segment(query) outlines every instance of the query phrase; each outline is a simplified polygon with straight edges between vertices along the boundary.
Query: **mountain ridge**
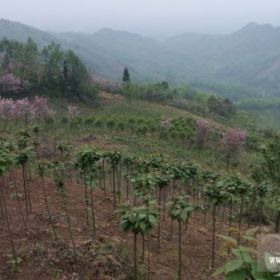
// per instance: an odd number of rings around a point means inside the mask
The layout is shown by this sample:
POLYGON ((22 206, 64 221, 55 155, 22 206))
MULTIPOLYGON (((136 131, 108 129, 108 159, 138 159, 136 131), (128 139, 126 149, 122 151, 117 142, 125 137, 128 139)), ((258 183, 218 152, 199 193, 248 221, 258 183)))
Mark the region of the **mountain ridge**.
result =
MULTIPOLYGON (((220 35, 214 35, 194 33, 189 33, 173 36, 165 40, 159 40, 144 36, 140 34, 106 28, 93 33, 69 32, 58 33, 48 32, 26 25, 7 20, 0 19, 0 39, 4 37, 15 40, 24 41, 29 37, 33 38, 41 47, 53 41, 60 44, 65 48, 69 48, 75 51, 95 74, 113 80, 121 80, 123 68, 128 66, 133 80, 148 82, 165 80, 172 84, 193 83, 199 82, 203 85, 208 83, 236 85, 244 87, 253 88, 257 97, 265 91, 267 95, 279 96, 280 88, 280 27, 274 27, 269 24, 262 25, 255 23, 250 23, 239 30, 230 34, 220 35)), ((230 96, 233 100, 238 94, 230 96)))

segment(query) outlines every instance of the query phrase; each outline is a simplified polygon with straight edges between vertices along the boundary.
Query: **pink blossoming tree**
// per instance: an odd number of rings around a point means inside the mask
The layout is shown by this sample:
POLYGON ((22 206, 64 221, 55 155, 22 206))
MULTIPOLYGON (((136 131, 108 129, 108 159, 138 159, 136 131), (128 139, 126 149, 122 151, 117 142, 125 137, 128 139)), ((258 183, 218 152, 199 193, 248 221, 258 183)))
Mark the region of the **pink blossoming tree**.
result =
POLYGON ((8 73, 1 76, 0 77, 0 90, 4 92, 11 92, 15 93, 19 92, 22 88, 22 83, 20 79, 15 76, 15 75, 11 73, 8 73))
POLYGON ((230 161, 233 157, 237 157, 240 153, 242 149, 245 145, 246 139, 246 131, 240 128, 232 128, 225 132, 222 139, 222 143, 227 163, 227 172, 229 168, 230 161))
POLYGON ((54 114, 54 112, 50 108, 47 98, 43 97, 35 96, 33 99, 25 98, 14 100, 10 98, 2 98, 0 95, 0 119, 4 120, 5 126, 6 126, 7 121, 12 120, 24 120, 25 124, 33 120, 37 120, 44 119, 54 114))
POLYGON ((196 141, 198 148, 203 148, 207 142, 212 129, 211 124, 210 122, 204 119, 200 119, 196 121, 196 141))
POLYGON ((54 114, 54 112, 50 109, 48 101, 48 99, 44 97, 36 96, 35 96, 31 103, 32 111, 31 109, 33 118, 37 119, 38 120, 44 118, 46 118, 54 114))

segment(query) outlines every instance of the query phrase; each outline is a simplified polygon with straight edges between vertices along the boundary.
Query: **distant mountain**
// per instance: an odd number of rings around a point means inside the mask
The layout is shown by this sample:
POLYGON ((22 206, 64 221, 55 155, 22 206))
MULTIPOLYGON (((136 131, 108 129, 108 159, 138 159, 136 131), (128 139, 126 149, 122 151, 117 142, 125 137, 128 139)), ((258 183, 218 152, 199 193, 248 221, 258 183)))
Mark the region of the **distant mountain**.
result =
POLYGON ((0 19, 0 38, 1 40, 4 36, 5 37, 9 39, 20 41, 25 41, 29 38, 27 37, 32 37, 37 43, 41 47, 48 44, 53 41, 58 42, 57 38, 46 32, 40 30, 20 23, 14 22, 8 20, 0 19))
POLYGON ((121 79, 124 67, 129 67, 132 76, 142 79, 149 78, 150 80, 153 78, 157 80, 162 78, 162 69, 167 66, 162 60, 163 53, 161 50, 161 45, 158 41, 136 34, 120 31, 115 31, 108 29, 103 29, 91 35, 76 33, 66 33, 58 34, 57 38, 61 39, 78 53, 94 71, 106 77, 113 79, 121 79))
POLYGON ((159 41, 136 34, 108 29, 101 30, 93 34, 71 33, 50 33, 18 23, 0 19, 0 38, 4 37, 24 42, 30 35, 41 47, 53 41, 61 43, 63 47, 73 49, 84 61, 93 72, 101 76, 116 80, 121 80, 123 68, 128 66, 133 80, 146 81, 165 80, 171 83, 192 83, 202 88, 214 89, 232 98, 263 96, 280 96, 280 28, 276 28, 269 25, 260 25, 251 23, 235 33, 227 35, 208 35, 188 33, 170 38, 164 41, 159 41), (226 91, 227 86, 230 90, 226 91))

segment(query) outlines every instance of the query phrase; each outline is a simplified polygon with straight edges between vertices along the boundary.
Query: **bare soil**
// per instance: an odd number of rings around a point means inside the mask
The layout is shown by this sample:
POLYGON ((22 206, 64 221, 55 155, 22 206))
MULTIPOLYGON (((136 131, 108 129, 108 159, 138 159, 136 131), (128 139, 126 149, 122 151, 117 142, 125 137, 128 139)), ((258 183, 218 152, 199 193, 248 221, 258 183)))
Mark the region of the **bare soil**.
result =
MULTIPOLYGON (((12 186, 8 186, 8 178, 5 178, 5 188, 7 205, 13 240, 18 254, 22 260, 18 272, 12 272, 12 266, 8 262, 11 252, 6 223, 4 219, 0 217, 0 279, 17 279, 21 280, 73 279, 77 280, 128 279, 121 278, 121 274, 131 269, 132 259, 132 235, 122 232, 119 227, 119 219, 114 212, 112 198, 109 193, 106 200, 103 191, 97 189, 94 193, 94 205, 96 212, 97 232, 96 237, 92 240, 90 232, 86 226, 85 215, 83 186, 77 183, 74 179, 66 184, 68 199, 68 213, 71 217, 71 224, 73 228, 75 243, 79 251, 84 255, 76 263, 73 259, 73 253, 61 198, 57 192, 51 180, 46 179, 46 189, 51 211, 60 240, 58 244, 54 243, 50 225, 44 202, 42 187, 39 179, 33 177, 30 182, 32 207, 32 212, 27 220, 28 231, 24 227, 16 199, 10 197, 13 190, 12 186), (119 255, 123 253, 120 247, 128 251, 128 259, 119 255), (108 252, 104 249, 109 243, 112 248, 108 252), (110 269, 119 276, 110 276, 110 269)), ((211 217, 208 218, 206 227, 203 226, 204 215, 200 214, 190 218, 187 231, 183 235, 183 279, 198 280, 215 279, 211 276, 215 269, 211 269, 211 217)), ((174 221, 174 233, 170 240, 170 219, 166 216, 166 221, 162 220, 161 249, 157 251, 157 229, 151 233, 151 247, 152 279, 159 280, 175 280, 177 268, 178 236, 177 225, 174 221)), ((219 217, 217 227, 218 233, 226 233, 227 227, 219 217)), ((23 193, 20 171, 16 171, 16 179, 19 191, 23 193)), ((225 257, 220 257, 217 253, 216 268, 224 263, 225 257)), ((138 237, 138 256, 140 260, 142 246, 142 238, 138 237)), ((24 199, 21 197, 21 204, 24 213, 24 199)), ((217 252, 220 242, 217 238, 217 252)), ((145 264, 147 260, 147 251, 145 257, 145 264)))

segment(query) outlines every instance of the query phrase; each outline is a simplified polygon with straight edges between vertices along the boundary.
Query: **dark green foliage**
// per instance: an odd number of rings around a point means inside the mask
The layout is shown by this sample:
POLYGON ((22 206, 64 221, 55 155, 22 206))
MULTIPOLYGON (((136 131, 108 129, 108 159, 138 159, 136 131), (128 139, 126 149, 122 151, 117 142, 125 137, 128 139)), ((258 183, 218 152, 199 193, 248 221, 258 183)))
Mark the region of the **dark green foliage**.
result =
POLYGON ((230 100, 226 98, 226 99, 221 98, 219 97, 211 96, 208 100, 208 108, 209 112, 217 114, 224 117, 228 117, 236 113, 236 108, 230 100))
POLYGON ((107 123, 107 128, 112 129, 116 126, 116 124, 114 120, 108 120, 107 123))
POLYGON ((171 217, 173 219, 179 222, 185 222, 189 217, 194 210, 195 208, 191 205, 190 205, 188 197, 180 196, 176 197, 174 197, 169 203, 169 214, 171 217))
POLYGON ((92 118, 87 118, 84 120, 84 124, 87 126, 90 126, 94 124, 94 119, 92 118))
POLYGON ((86 149, 78 153, 77 160, 75 166, 77 168, 84 172, 90 172, 96 168, 96 164, 101 158, 101 154, 97 151, 93 149, 86 149))
POLYGON ((63 91, 68 95, 72 93, 76 95, 83 94, 85 91, 90 89, 85 89, 83 88, 87 83, 89 79, 89 75, 87 70, 85 66, 79 58, 73 51, 69 50, 68 51, 64 53, 63 70, 63 91))
POLYGON ((123 82, 127 83, 130 82, 130 76, 129 72, 127 68, 125 68, 124 71, 123 76, 123 80, 122 78, 123 82))
POLYGON ((142 99, 147 100, 153 102, 162 102, 170 100, 172 100, 174 96, 174 94, 173 90, 169 89, 165 83, 155 83, 157 84, 140 85, 136 84, 132 84, 126 85, 119 90, 117 92, 125 96, 129 99, 137 99, 135 100, 142 99))
POLYGON ((104 123, 102 119, 96 119, 95 123, 94 124, 96 128, 100 128, 104 127, 104 123))
POLYGON ((93 98, 96 98, 96 91, 88 86, 89 78, 88 72, 85 66, 76 54, 72 50, 64 51, 59 44, 53 43, 53 42, 40 50, 35 42, 30 37, 26 43, 21 43, 4 39, 0 43, 0 74, 5 73, 12 73, 22 80, 24 86, 23 90, 29 90, 34 89, 43 91, 48 90, 53 90, 60 91, 65 97, 87 95, 93 98))
POLYGON ((130 231, 137 235, 140 233, 145 234, 153 229, 154 227, 157 223, 158 215, 158 211, 154 208, 150 207, 149 211, 148 212, 146 206, 134 207, 133 207, 129 204, 125 204, 116 211, 120 215, 121 219, 120 226, 125 232, 130 231))
POLYGON ((269 178, 279 189, 280 185, 280 135, 278 134, 272 138, 266 146, 262 146, 261 148, 261 152, 263 160, 262 160, 261 164, 262 170, 267 178, 269 178))

